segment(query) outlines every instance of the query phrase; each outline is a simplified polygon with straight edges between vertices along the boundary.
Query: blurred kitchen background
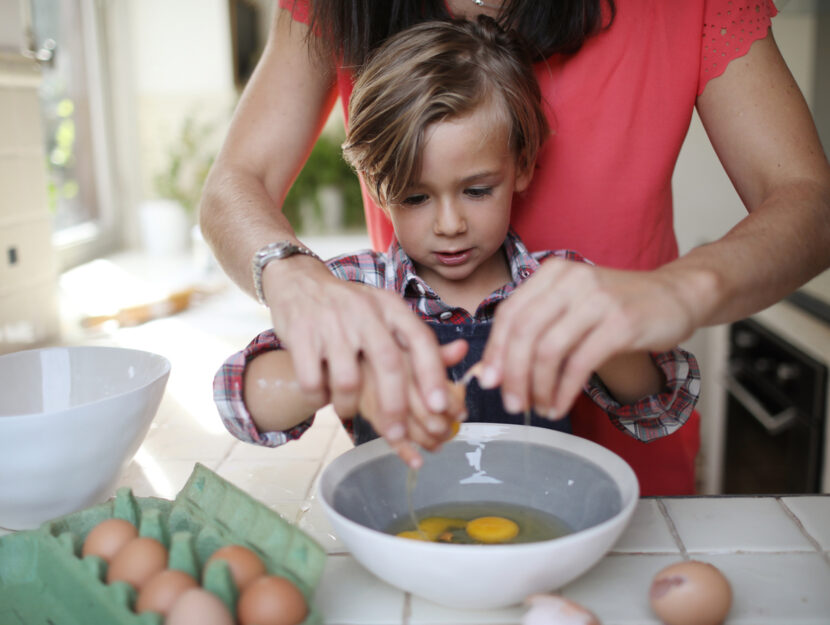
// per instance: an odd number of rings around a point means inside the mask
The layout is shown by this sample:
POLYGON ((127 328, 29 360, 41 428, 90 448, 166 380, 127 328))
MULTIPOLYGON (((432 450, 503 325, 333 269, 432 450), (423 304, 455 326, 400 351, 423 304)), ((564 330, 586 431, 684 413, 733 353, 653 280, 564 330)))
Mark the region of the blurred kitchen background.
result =
MULTIPOLYGON (((219 146, 237 100, 265 42, 276 0, 0 0, 0 354, 47 343, 91 341, 131 327, 146 326, 178 314, 197 325, 209 316, 221 326, 210 331, 223 337, 214 360, 239 348, 268 324, 268 314, 226 280, 194 226, 201 184, 219 146)), ((827 369, 830 353, 830 272, 826 272, 794 296, 743 324, 700 330, 686 346, 698 355, 704 375, 701 402, 703 446, 699 459, 701 492, 830 492, 830 428, 825 425, 828 417, 827 369)), ((338 154, 343 129, 338 105, 285 207, 304 241, 324 257, 367 246, 357 182, 338 154)), ((721 236, 746 213, 695 116, 674 176, 676 227, 682 252, 721 236)), ((812 110, 825 146, 830 145, 830 4, 821 0, 779 0, 773 33, 812 110)), ((192 382, 209 410, 211 368, 192 382)))

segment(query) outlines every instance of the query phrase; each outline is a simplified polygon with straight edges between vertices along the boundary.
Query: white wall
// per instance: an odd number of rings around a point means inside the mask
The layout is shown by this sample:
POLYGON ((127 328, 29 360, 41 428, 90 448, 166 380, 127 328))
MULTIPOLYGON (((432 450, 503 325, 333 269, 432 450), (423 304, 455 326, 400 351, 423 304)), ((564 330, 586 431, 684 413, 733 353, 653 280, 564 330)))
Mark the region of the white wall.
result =
POLYGON ((201 94, 223 92, 232 84, 228 0, 142 0, 130 3, 133 47, 135 51, 135 80, 138 93, 148 95, 201 94))
POLYGON ((125 222, 127 243, 138 245, 135 217, 140 202, 156 196, 153 180, 157 173, 168 165, 168 149, 178 140, 184 120, 190 117, 217 124, 217 134, 205 146, 206 151, 215 153, 237 97, 233 79, 228 0, 133 0, 125 3, 114 3, 115 16, 108 26, 112 35, 123 39, 110 41, 117 49, 120 42, 127 46, 114 61, 117 69, 113 92, 121 94, 116 110, 119 136, 129 137, 137 148, 120 155, 125 166, 122 175, 131 196, 131 216, 125 222))
POLYGON ((0 52, 19 52, 22 43, 22 31, 21 26, 22 22, 21 11, 21 6, 19 2, 0 2, 0 52))

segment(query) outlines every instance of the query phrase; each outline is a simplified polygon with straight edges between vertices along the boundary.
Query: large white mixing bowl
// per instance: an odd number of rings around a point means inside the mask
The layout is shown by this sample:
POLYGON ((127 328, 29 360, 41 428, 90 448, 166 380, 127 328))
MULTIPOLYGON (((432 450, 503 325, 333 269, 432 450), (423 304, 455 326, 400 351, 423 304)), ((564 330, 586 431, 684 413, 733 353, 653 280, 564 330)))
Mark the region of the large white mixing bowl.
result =
POLYGON ((0 527, 11 529, 34 528, 44 521, 79 510, 111 496, 122 469, 132 458, 145 436, 159 406, 170 371, 170 362, 162 356, 144 351, 111 347, 80 346, 36 349, 0 356, 0 527))
POLYGON ((409 512, 406 500, 406 468, 382 439, 349 450, 327 466, 320 479, 320 499, 336 534, 363 566, 388 583, 427 599, 451 607, 486 609, 516 604, 532 593, 555 590, 584 573, 606 555, 628 523, 639 498, 638 482, 631 467, 616 454, 590 441, 548 429, 511 425, 472 423, 463 425, 458 435, 435 454, 427 454, 412 495, 415 509, 447 502, 493 502, 524 505, 554 514, 568 524, 574 533, 551 540, 521 544, 489 545, 440 544, 402 538, 381 531, 409 512))

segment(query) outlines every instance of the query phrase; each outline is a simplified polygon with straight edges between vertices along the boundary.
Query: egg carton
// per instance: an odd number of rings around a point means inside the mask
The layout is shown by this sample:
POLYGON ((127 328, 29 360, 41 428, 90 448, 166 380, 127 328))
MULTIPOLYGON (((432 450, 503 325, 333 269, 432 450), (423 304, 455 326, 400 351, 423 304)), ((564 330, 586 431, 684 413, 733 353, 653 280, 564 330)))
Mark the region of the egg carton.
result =
POLYGON ((217 559, 204 569, 205 563, 215 550, 229 544, 242 545, 254 551, 262 560, 269 574, 281 575, 291 581, 302 591, 310 611, 302 625, 320 625, 323 619, 313 605, 313 595, 325 564, 326 553, 315 540, 246 493, 197 462, 187 483, 174 500, 135 497, 129 488, 120 488, 113 498, 102 504, 44 523, 37 529, 15 533, 0 538, 0 625, 162 625, 162 615, 150 612, 139 614, 132 611, 137 592, 126 582, 106 583, 107 562, 96 556, 81 557, 82 545, 88 533, 99 523, 110 518, 126 519, 137 527, 140 535, 154 538, 166 546, 169 552, 168 568, 186 571, 222 600, 234 615, 238 593, 226 562, 217 559))

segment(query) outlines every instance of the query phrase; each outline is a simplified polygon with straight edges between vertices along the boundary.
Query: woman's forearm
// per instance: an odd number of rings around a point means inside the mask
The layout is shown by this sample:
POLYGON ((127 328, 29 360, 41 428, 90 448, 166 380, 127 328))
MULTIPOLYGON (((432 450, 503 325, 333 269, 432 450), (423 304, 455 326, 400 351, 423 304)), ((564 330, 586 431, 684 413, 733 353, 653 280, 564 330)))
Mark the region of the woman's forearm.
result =
POLYGON ((773 304, 830 265, 830 169, 807 104, 779 52, 771 31, 764 39, 754 42, 746 55, 731 61, 722 75, 711 80, 697 100, 697 110, 718 157, 750 214, 720 240, 700 247, 660 269, 656 274, 686 302, 696 326, 724 323, 743 317, 773 304))
POLYGON ((215 169, 204 191, 200 207, 201 228, 216 257, 229 277, 241 288, 253 296, 254 292, 251 269, 251 260, 258 249, 270 242, 287 239, 296 239, 293 229, 278 207, 267 194, 260 181, 250 174, 229 167, 225 169, 215 169))
POLYGON ((726 323, 748 316, 778 301, 830 265, 830 179, 824 182, 813 180, 797 180, 780 185, 756 208, 721 239, 699 247, 657 270, 655 274, 666 288, 670 289, 687 306, 696 327, 726 323))
POLYGON ((238 104, 223 144, 204 186, 199 210, 201 228, 222 267, 239 286, 253 294, 250 264, 254 253, 264 245, 281 239, 295 239, 294 230, 281 212, 282 202, 306 160, 336 100, 334 68, 308 49, 306 37, 308 30, 304 24, 293 22, 289 11, 277 10, 265 50, 238 104))

